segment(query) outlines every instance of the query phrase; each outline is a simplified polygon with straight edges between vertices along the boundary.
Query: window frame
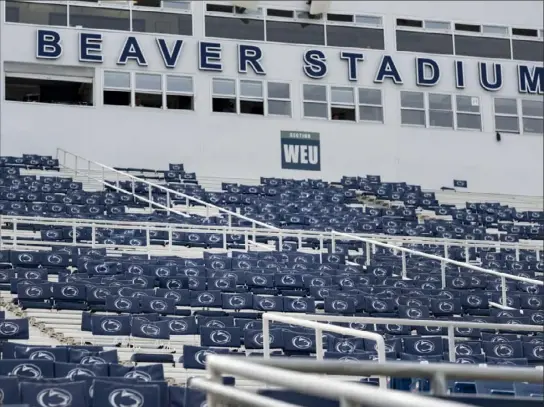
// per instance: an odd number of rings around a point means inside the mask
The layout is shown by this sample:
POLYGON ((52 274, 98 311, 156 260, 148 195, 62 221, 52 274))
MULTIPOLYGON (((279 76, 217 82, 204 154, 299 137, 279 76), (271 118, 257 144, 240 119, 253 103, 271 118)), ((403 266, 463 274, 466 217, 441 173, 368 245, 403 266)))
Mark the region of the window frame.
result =
POLYGON ((515 98, 507 97, 494 97, 492 102, 493 122, 493 127, 495 132, 511 134, 516 134, 520 135, 524 133, 522 133, 522 124, 520 118, 520 112, 519 99, 515 98), (514 100, 516 103, 516 113, 496 113, 496 105, 495 101, 498 99, 514 100), (501 117, 509 117, 517 119, 517 132, 502 129, 498 129, 496 125, 496 116, 501 117))
POLYGON ((356 105, 358 122, 366 123, 383 124, 385 123, 385 113, 384 98, 384 94, 383 89, 375 87, 363 87, 359 86, 355 88, 356 92, 356 105), (380 108, 382 113, 382 119, 381 121, 361 119, 360 110, 363 106, 367 107, 376 108, 380 108), (360 90, 370 90, 374 91, 375 90, 379 91, 380 97, 380 104, 378 105, 376 104, 362 103, 360 99, 360 90))
POLYGON ((482 111, 481 96, 473 96, 461 94, 453 94, 452 106, 454 113, 454 120, 455 130, 462 131, 483 132, 483 127, 484 123, 483 122, 482 111), (478 101, 478 112, 472 112, 459 109, 457 99, 459 96, 468 97, 472 99, 476 98, 478 101), (480 120, 480 125, 479 129, 473 128, 463 127, 459 127, 459 123, 458 116, 459 114, 475 116, 479 116, 480 120))
POLYGON ((544 112, 542 112, 540 116, 526 115, 523 112, 523 103, 524 101, 544 103, 541 98, 540 100, 535 99, 521 98, 518 101, 519 105, 519 109, 520 119, 519 125, 521 132, 521 134, 525 135, 536 136, 544 136, 544 131, 543 133, 525 132, 524 119, 535 119, 544 122, 544 112))
POLYGON ((265 115, 273 117, 287 117, 292 118, 293 114, 292 87, 290 82, 286 81, 266 80, 266 85, 264 91, 266 100, 265 107, 265 115), (283 84, 288 86, 289 95, 288 99, 269 96, 269 83, 279 84, 283 84), (273 114, 269 113, 269 100, 273 101, 278 102, 288 103, 289 107, 289 115, 273 114))
POLYGON ((400 119, 400 127, 424 128, 428 128, 428 105, 427 101, 426 92, 418 90, 400 90, 399 95, 400 119), (422 95, 423 103, 423 107, 419 108, 413 107, 402 107, 402 94, 405 92, 415 93, 419 93, 422 95), (423 111, 424 115, 424 123, 422 124, 402 123, 402 110, 416 111, 420 112, 423 111))
POLYGON ((427 128, 432 129, 455 130, 456 128, 454 104, 453 99, 453 95, 448 93, 436 92, 425 92, 426 106, 426 114, 427 128), (451 127, 431 125, 431 112, 450 112, 452 116, 451 127), (431 108, 431 104, 430 99, 431 95, 448 96, 450 101, 450 108, 449 110, 441 108, 431 108))

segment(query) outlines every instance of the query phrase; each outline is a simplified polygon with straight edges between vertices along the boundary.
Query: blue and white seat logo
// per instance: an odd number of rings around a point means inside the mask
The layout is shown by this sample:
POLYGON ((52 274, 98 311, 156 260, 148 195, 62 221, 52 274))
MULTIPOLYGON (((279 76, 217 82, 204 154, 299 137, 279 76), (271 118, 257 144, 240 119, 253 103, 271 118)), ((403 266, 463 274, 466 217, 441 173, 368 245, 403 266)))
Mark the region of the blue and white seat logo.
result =
POLYGON ((108 399, 109 404, 113 407, 143 407, 145 400, 142 394, 136 390, 130 389, 116 389, 109 394, 108 399))
POLYGON ((245 298, 241 296, 236 295, 229 298, 228 302, 230 306, 237 307, 237 308, 245 306, 246 302, 245 298))
POLYGON ((160 267, 155 270, 155 275, 158 277, 168 277, 171 275, 171 271, 169 269, 162 267, 160 267))
POLYGON ((15 323, 7 321, 2 321, 4 322, 0 322, 0 334, 4 335, 5 336, 13 336, 19 333, 20 329, 19 325, 15 323))
POLYGON ((335 348, 336 352, 347 354, 355 353, 356 347, 351 341, 347 340, 343 340, 341 341, 340 341, 335 344, 335 348))
MULTIPOLYGON (((254 343, 260 346, 263 346, 264 342, 264 337, 262 333, 258 333, 254 335, 252 339, 254 343)), ((271 334, 269 334, 269 343, 273 343, 274 339, 275 339, 273 335, 271 334)))
POLYGON ((418 352, 422 354, 430 353, 434 351, 435 347, 434 343, 428 340, 418 340, 414 345, 414 349, 418 352))
POLYGON ((200 304, 210 304, 214 302, 215 301, 215 297, 213 294, 207 293, 202 293, 198 295, 197 299, 200 304))
POLYGON ((509 358, 513 356, 514 354, 514 350, 512 346, 510 344, 506 343, 500 343, 499 345, 495 345, 493 348, 493 353, 498 357, 504 358, 503 357, 509 358))
POLYGON ((449 313, 453 311, 454 309, 454 304, 448 301, 441 301, 438 305, 438 307, 440 311, 449 313))
POLYGON ((230 333, 224 330, 216 330, 211 332, 210 337, 211 340, 214 344, 219 345, 223 345, 227 344, 231 341, 232 337, 230 333))
POLYGON ((47 256, 47 262, 49 262, 51 264, 60 264, 62 261, 62 257, 56 254, 52 254, 47 256))
POLYGON ((473 354, 473 350, 472 347, 469 346, 464 344, 459 344, 455 346, 455 351, 456 355, 466 356, 470 356, 473 354))
POLYGON ((158 299, 156 300, 152 300, 150 303, 150 308, 154 311, 161 312, 165 311, 168 307, 168 304, 163 300, 158 299))
POLYGON ((43 293, 43 289, 40 287, 32 285, 32 286, 26 288, 25 290, 25 294, 29 297, 40 297, 43 293))
POLYGON ((79 290, 78 288, 74 286, 69 285, 64 287, 61 290, 62 295, 66 297, 74 297, 78 295, 79 294, 79 290))
POLYGON ((80 364, 85 365, 90 365, 105 364, 107 363, 104 359, 100 357, 94 356, 88 355, 90 356, 85 356, 80 360, 80 364))
POLYGON ((142 333, 148 336, 152 336, 155 337, 160 335, 160 328, 155 325, 151 324, 142 324, 140 327, 141 334, 142 333))
POLYGON ((276 304, 275 300, 266 298, 264 298, 259 300, 258 304, 261 309, 266 310, 274 309, 276 305, 276 304))
POLYGON ((9 375, 12 376, 17 376, 33 378, 42 378, 42 371, 37 365, 25 363, 15 366, 9 375))
POLYGON ((178 293, 174 291, 169 291, 164 294, 164 298, 167 299, 171 299, 176 301, 177 302, 181 301, 182 297, 181 294, 178 293))
POLYGON ((306 337, 301 335, 296 335, 298 336, 293 337, 291 341, 292 345, 297 349, 304 350, 312 348, 313 341, 306 337))
POLYGON ((36 401, 40 407, 68 407, 72 406, 73 397, 69 392, 63 389, 59 388, 48 388, 50 389, 45 389, 39 392, 36 397, 36 401))
POLYGON ((101 323, 101 327, 105 332, 112 333, 118 332, 122 329, 122 325, 118 320, 110 318, 105 318, 101 323))
POLYGON ((422 311, 420 309, 416 308, 410 308, 407 310, 407 314, 408 318, 414 319, 418 319, 422 317, 423 315, 422 311))
POLYGON ((55 361, 56 359, 54 355, 51 352, 47 351, 39 350, 41 351, 36 351, 31 353, 28 358, 28 359, 33 360, 42 360, 55 361))
POLYGON ((300 299, 294 300, 291 304, 292 309, 298 311, 303 311, 307 310, 308 306, 306 302, 300 299))
POLYGON ((331 305, 332 309, 336 311, 346 311, 348 308, 349 307, 347 302, 343 300, 334 300, 331 305))
POLYGON ((182 320, 171 320, 168 325, 171 332, 178 333, 186 332, 188 329, 188 323, 182 320))
POLYGON ((478 296, 474 295, 470 295, 468 296, 467 296, 466 300, 468 304, 474 307, 478 307, 479 306, 482 304, 482 299, 478 296))
POLYGON ((152 377, 146 372, 135 370, 134 370, 125 374, 123 377, 129 379, 134 379, 143 381, 147 382, 152 381, 152 377))
POLYGON ((131 300, 127 298, 117 298, 114 302, 114 304, 113 304, 116 309, 123 310, 127 310, 131 308, 133 304, 131 300))
POLYGON ((88 369, 79 367, 73 369, 69 371, 66 377, 73 381, 74 381, 77 376, 90 377, 96 377, 96 374, 92 371, 88 369))

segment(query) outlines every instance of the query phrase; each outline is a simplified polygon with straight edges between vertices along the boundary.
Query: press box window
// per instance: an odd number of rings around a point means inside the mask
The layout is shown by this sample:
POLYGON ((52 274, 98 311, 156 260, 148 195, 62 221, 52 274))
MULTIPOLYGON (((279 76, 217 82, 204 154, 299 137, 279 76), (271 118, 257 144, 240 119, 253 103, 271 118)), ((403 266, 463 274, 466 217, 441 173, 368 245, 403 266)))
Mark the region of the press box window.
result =
POLYGON ((382 94, 381 90, 377 89, 370 89, 358 88, 359 118, 361 121, 365 121, 378 122, 383 123, 383 115, 382 94))
POLYGON ((212 112, 235 113, 237 112, 236 103, 236 84, 235 80, 229 79, 222 79, 214 78, 212 81, 212 112))
POLYGON ((193 77, 166 75, 166 104, 168 109, 189 110, 194 110, 194 98, 193 77))
POLYGON ((426 127, 425 108, 424 93, 420 92, 401 91, 401 124, 406 125, 426 127))
POLYGON ((523 127, 523 132, 530 134, 543 134, 544 110, 544 102, 541 100, 521 100, 522 115, 523 127))
POLYGON ((139 107, 158 108, 162 108, 163 104, 162 79, 161 75, 155 74, 151 74, 135 73, 135 106, 139 107))
POLYGON ((330 94, 331 103, 330 110, 330 116, 332 120, 352 121, 356 121, 356 113, 354 98, 354 89, 345 87, 331 87, 330 94))
POLYGON ((517 101, 516 99, 496 98, 494 100, 495 126, 495 130, 503 132, 515 133, 519 133, 519 123, 517 101))
POLYGON ((291 117, 292 111, 291 107, 290 94, 290 83, 267 82, 267 106, 269 115, 273 115, 286 116, 291 117))
POLYGON ((474 97, 462 95, 456 95, 456 111, 457 129, 474 130, 481 130, 482 125, 481 123, 480 102, 478 97, 474 97))
POLYGON ((92 79, 58 76, 30 74, 22 74, 5 72, 5 100, 10 101, 47 103, 70 105, 93 105, 93 90, 92 79))
POLYGON ((429 117, 429 126, 432 127, 449 128, 453 128, 453 114, 451 96, 452 95, 430 93, 428 95, 429 117))
POLYGON ((104 82, 103 103, 106 105, 131 106, 131 77, 129 72, 124 72, 104 71, 104 82))
POLYGON ((263 83, 261 81, 245 80, 240 80, 240 113, 247 114, 264 115, 263 83))
POLYGON ((303 115, 307 118, 328 118, 328 108, 327 87, 323 85, 317 85, 303 84, 303 115))

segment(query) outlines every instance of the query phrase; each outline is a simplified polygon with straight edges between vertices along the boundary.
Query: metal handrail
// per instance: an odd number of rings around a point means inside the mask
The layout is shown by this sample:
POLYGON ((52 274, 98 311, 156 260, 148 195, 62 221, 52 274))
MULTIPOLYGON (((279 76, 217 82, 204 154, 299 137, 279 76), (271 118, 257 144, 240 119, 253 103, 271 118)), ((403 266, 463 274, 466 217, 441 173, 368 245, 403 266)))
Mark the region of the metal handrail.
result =
MULTIPOLYGON (((374 240, 360 237, 345 233, 333 231, 332 247, 334 253, 335 243, 334 236, 337 236, 347 238, 364 242, 371 246, 378 246, 396 250, 402 252, 403 274, 403 278, 406 278, 405 272, 406 268, 406 257, 405 253, 416 255, 434 260, 440 261, 442 266, 441 268, 442 274, 442 288, 445 288, 446 284, 446 263, 452 264, 459 267, 464 267, 476 271, 496 276, 501 278, 502 297, 501 301, 503 306, 507 305, 507 294, 506 278, 535 285, 544 286, 544 282, 539 280, 531 279, 524 277, 510 275, 508 274, 486 269, 466 263, 461 262, 414 250, 381 242, 374 240)), ((367 250, 367 263, 370 258, 370 251, 367 250)))
MULTIPOLYGON (((484 329, 513 331, 534 332, 544 332, 544 326, 536 325, 510 324, 472 322, 443 320, 427 320, 409 319, 353 316, 342 316, 322 314, 297 314, 292 317, 293 319, 322 322, 353 323, 389 325, 412 326, 435 327, 447 328, 448 346, 448 351, 449 361, 453 363, 456 359, 455 348, 455 328, 484 329)), ((274 313, 263 314, 263 330, 265 317, 270 314, 279 315, 274 313)))
MULTIPOLYGON (((169 201, 168 197, 173 195, 184 198, 187 201, 197 203, 211 209, 217 210, 218 212, 227 214, 229 218, 229 226, 230 224, 231 217, 238 218, 250 222, 254 225, 258 225, 266 229, 277 230, 278 228, 265 223, 228 210, 201 200, 197 198, 145 180, 134 176, 125 172, 119 171, 113 168, 97 162, 85 158, 76 154, 67 151, 61 148, 57 148, 57 158, 59 158, 59 153, 62 153, 63 157, 62 167, 70 169, 66 165, 66 156, 71 154, 75 159, 75 172, 78 172, 78 160, 82 160, 87 163, 89 169, 91 164, 116 174, 116 181, 119 182, 119 175, 130 179, 133 183, 136 182, 142 183, 148 185, 152 189, 159 189, 167 194, 167 201, 169 201)), ((133 191, 134 196, 136 196, 133 191)))
MULTIPOLYGON (((324 232, 319 234, 320 253, 322 254, 325 240, 331 237, 333 253, 337 241, 336 237, 343 237, 352 240, 365 242, 367 246, 367 264, 369 264, 371 252, 370 247, 381 246, 402 252, 402 277, 406 278, 406 253, 412 254, 442 262, 442 288, 446 287, 446 262, 486 274, 493 275, 501 278, 502 290, 502 305, 506 307, 506 280, 509 279, 535 285, 544 285, 543 281, 502 273, 461 262, 394 245, 350 234, 334 231, 330 233, 324 232)), ((20 221, 15 217, 0 215, 0 221, 12 223, 13 230, 13 244, 18 244, 41 245, 66 245, 66 242, 25 241, 17 238, 17 225, 22 224, 40 224, 40 221, 30 218, 20 221)), ((183 232, 202 231, 202 229, 193 230, 192 225, 178 228, 166 224, 156 229, 147 226, 139 227, 146 230, 146 247, 151 247, 150 230, 168 231, 168 248, 172 248, 172 236, 174 232, 183 232)), ((244 233, 246 237, 246 243, 251 232, 254 242, 257 236, 265 236, 269 237, 273 234, 278 235, 281 250, 281 243, 286 236, 296 236, 300 242, 307 235, 300 233, 289 235, 288 231, 279 229, 274 231, 252 228, 244 233)), ((91 227, 91 247, 111 247, 112 245, 101 245, 96 243, 96 229, 100 227, 92 221, 88 223, 72 223, 73 235, 72 245, 89 246, 78 242, 76 236, 77 227, 86 226, 91 227)), ((226 239, 229 228, 218 229, 217 233, 223 234, 223 248, 227 249, 226 239)), ((112 225, 111 229, 133 229, 128 226, 112 225)), ((214 233, 211 225, 204 230, 209 233, 214 233)), ((316 238, 312 233, 307 236, 316 238)), ((244 247, 248 248, 247 242, 244 247)), ((125 246, 129 248, 133 246, 125 246)))
MULTIPOLYGON (((206 364, 209 381, 216 384, 222 384, 222 374, 229 374, 259 381, 295 390, 304 394, 309 394, 327 398, 339 399, 341 407, 352 407, 371 404, 376 407, 436 407, 437 399, 405 392, 384 389, 352 383, 348 383, 333 379, 267 366, 257 360, 249 360, 237 357, 210 355, 206 358, 206 364)), ((236 394, 230 394, 215 392, 215 388, 208 385, 208 380, 196 379, 191 380, 191 385, 207 392, 207 407, 218 407, 223 400, 236 401, 241 400, 243 405, 250 400, 238 398, 236 394)), ((469 407, 467 404, 446 400, 440 400, 440 407, 469 407)), ((254 406, 268 406, 257 399, 254 406)), ((244 392, 242 397, 247 398, 249 393, 244 392)), ((318 363, 326 363, 322 361, 318 363)))
MULTIPOLYGON (((310 328, 315 330, 316 351, 316 356, 317 360, 323 360, 323 339, 322 335, 323 331, 327 331, 343 335, 347 335, 376 341, 377 345, 376 347, 378 358, 378 362, 382 363, 386 363, 385 346, 385 342, 382 335, 372 332, 368 332, 326 324, 290 317, 280 314, 267 312, 262 314, 263 344, 263 353, 265 358, 270 358, 270 339, 269 322, 273 321, 310 328)), ((381 388, 387 388, 387 381, 385 377, 379 377, 379 384, 381 388)))

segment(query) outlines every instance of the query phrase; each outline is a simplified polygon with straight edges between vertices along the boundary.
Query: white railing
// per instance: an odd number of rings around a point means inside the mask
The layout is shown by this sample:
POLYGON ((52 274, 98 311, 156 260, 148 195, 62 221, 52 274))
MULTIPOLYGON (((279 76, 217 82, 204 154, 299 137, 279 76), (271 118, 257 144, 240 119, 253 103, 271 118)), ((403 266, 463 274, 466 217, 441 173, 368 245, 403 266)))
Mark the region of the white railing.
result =
MULTIPOLYGON (((44 219, 13 217, 0 215, 0 224, 9 223, 12 227, 10 241, 5 237, 0 240, 0 247, 22 245, 45 246, 62 246, 69 245, 98 248, 103 247, 116 247, 122 249, 133 249, 138 246, 103 244, 97 243, 97 229, 101 228, 102 223, 90 221, 71 220, 67 222, 62 222, 55 219, 43 220, 44 219), (25 240, 18 237, 18 226, 23 224, 34 225, 52 225, 61 226, 66 224, 72 227, 72 242, 57 242, 30 240, 25 240), (91 241, 87 243, 79 242, 76 237, 77 227, 91 227, 91 241)), ((441 270, 442 288, 446 288, 446 264, 451 264, 501 278, 502 305, 507 307, 507 291, 506 280, 518 281, 534 285, 544 285, 543 281, 513 275, 483 268, 470 264, 386 243, 377 240, 339 232, 308 233, 304 231, 300 231, 294 234, 287 230, 266 230, 253 228, 244 230, 245 250, 249 249, 249 236, 254 243, 259 235, 270 239, 275 235, 278 239, 281 251, 283 238, 296 237, 301 247, 303 239, 309 238, 318 239, 320 249, 319 253, 322 257, 325 244, 330 239, 333 252, 339 239, 364 242, 366 246, 367 266, 376 246, 380 246, 401 252, 402 272, 402 278, 407 280, 407 262, 406 253, 427 258, 441 262, 441 270)), ((111 224, 108 228, 121 230, 134 229, 142 229, 146 230, 145 239, 145 248, 150 251, 153 246, 151 242, 151 231, 166 231, 168 235, 168 251, 173 252, 173 236, 174 232, 201 233, 217 233, 223 235, 223 249, 227 249, 227 235, 231 234, 234 229, 239 235, 242 229, 236 229, 225 227, 215 227, 211 225, 201 225, 198 229, 188 225, 179 227, 168 224, 157 226, 127 222, 129 224, 111 224)))
MULTIPOLYGON (((443 407, 470 407, 467 404, 404 392, 345 382, 327 377, 323 377, 264 365, 257 360, 247 360, 232 356, 209 355, 206 359, 207 378, 192 378, 188 386, 207 392, 207 407, 218 407, 227 404, 233 404, 239 406, 262 407, 295 407, 299 406, 291 403, 282 402, 260 395, 252 393, 239 389, 222 385, 222 375, 227 374, 259 381, 289 389, 305 394, 309 394, 339 400, 341 407, 371 406, 380 407, 435 407, 439 405, 443 407)), ((336 373, 341 373, 339 368, 336 373)))
MULTIPOLYGON (((323 360, 323 332, 325 331, 376 341, 377 345, 376 348, 379 363, 386 363, 385 348, 385 342, 382 335, 376 333, 363 331, 337 326, 315 322, 287 316, 283 314, 273 313, 262 313, 263 344, 263 353, 265 358, 270 358, 270 329, 269 322, 274 321, 292 325, 295 325, 315 330, 316 360, 323 360)), ((387 388, 387 377, 379 377, 379 384, 381 388, 387 388)))
POLYGON ((422 252, 369 239, 345 233, 333 231, 332 247, 333 253, 336 242, 335 236, 346 238, 350 240, 362 241, 367 244, 366 258, 367 264, 370 264, 370 253, 375 251, 375 246, 383 247, 401 252, 402 268, 402 278, 406 279, 406 253, 423 257, 441 262, 441 270, 442 288, 446 288, 446 264, 450 264, 486 274, 495 276, 501 278, 501 304, 507 307, 507 292, 506 279, 537 285, 544 286, 544 282, 539 280, 522 277, 499 272, 492 270, 482 268, 477 266, 422 252))
MULTIPOLYGON (((63 149, 57 148, 57 157, 61 167, 67 170, 73 170, 75 175, 80 175, 91 178, 92 166, 98 167, 101 171, 101 179, 92 179, 116 190, 130 195, 137 199, 159 207, 168 211, 172 212, 171 206, 173 198, 181 198, 185 199, 186 207, 193 203, 203 206, 208 210, 213 210, 226 215, 228 220, 228 225, 232 227, 232 218, 243 220, 249 222, 255 228, 259 226, 266 229, 275 230, 279 229, 268 224, 245 216, 220 207, 183 193, 155 183, 150 182, 113 168, 69 152, 63 149), (158 190, 166 195, 166 205, 162 205, 154 201, 152 196, 153 190, 158 190), (143 197, 136 194, 135 187, 136 183, 145 184, 148 188, 148 197, 143 197), (120 188, 119 183, 124 180, 131 181, 131 192, 120 188), (108 173, 115 177, 115 185, 112 184, 107 181, 108 173), (67 165, 67 159, 74 159, 73 168, 67 165), (86 172, 79 169, 80 164, 84 166, 86 172)), ((182 216, 189 217, 189 215, 183 214, 182 216)))
MULTIPOLYGON (((357 323, 375 325, 388 325, 434 327, 443 328, 447 328, 448 348, 449 362, 455 362, 456 358, 455 347, 455 328, 501 330, 512 331, 535 332, 544 332, 544 326, 539 325, 505 324, 441 320, 428 320, 408 319, 352 316, 339 316, 323 314, 297 314, 289 319, 321 322, 330 323, 357 323)), ((272 313, 263 313, 263 339, 268 338, 264 333, 264 327, 268 325, 266 318, 270 315, 274 315, 274 319, 278 314, 272 313)), ((348 334, 354 336, 356 335, 348 334)))

